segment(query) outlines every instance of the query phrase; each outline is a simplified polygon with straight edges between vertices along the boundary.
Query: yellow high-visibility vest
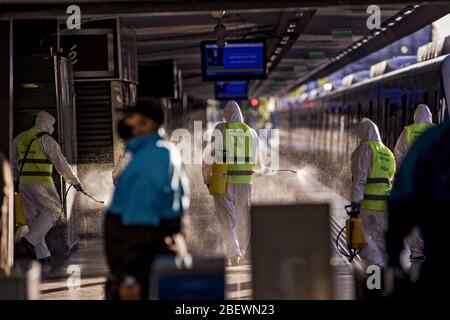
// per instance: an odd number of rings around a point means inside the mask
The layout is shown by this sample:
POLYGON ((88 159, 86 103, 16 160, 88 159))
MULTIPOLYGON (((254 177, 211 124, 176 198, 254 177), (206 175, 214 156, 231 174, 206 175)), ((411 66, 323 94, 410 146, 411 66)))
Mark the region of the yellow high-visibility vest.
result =
POLYGON ((252 147, 252 137, 250 127, 244 123, 240 122, 227 122, 225 125, 223 137, 223 162, 227 164, 227 175, 226 182, 232 184, 252 184, 252 179, 254 164, 254 159, 252 147))
POLYGON ((45 135, 38 136, 42 131, 36 128, 32 128, 19 134, 17 138, 17 148, 19 156, 19 168, 23 162, 23 167, 19 177, 19 184, 53 184, 52 171, 53 173, 53 167, 52 163, 42 149, 42 140, 45 135), (35 139, 33 143, 32 143, 25 160, 24 159, 27 150, 33 140, 35 139))
POLYGON ((387 201, 389 195, 392 187, 392 182, 396 169, 394 155, 382 142, 373 140, 364 142, 370 147, 372 152, 371 169, 368 174, 364 192, 364 198, 361 203, 361 208, 365 208, 374 211, 387 211, 388 208, 387 201))
POLYGON ((435 126, 434 124, 424 124, 414 123, 404 128, 404 132, 406 137, 406 141, 409 148, 410 148, 416 139, 425 132, 429 129, 435 126))

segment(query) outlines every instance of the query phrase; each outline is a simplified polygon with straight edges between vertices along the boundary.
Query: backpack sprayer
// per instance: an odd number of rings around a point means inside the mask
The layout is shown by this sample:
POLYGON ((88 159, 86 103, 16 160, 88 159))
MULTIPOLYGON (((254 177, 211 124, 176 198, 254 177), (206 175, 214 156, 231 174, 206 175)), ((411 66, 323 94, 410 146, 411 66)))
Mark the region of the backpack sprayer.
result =
POLYGON ((345 226, 341 229, 337 236, 336 241, 336 246, 339 252, 343 255, 347 257, 350 262, 359 254, 366 244, 364 234, 362 228, 362 224, 363 222, 361 218, 357 218, 360 212, 359 208, 354 210, 351 205, 346 205, 345 209, 350 218, 346 220, 345 226), (339 241, 342 234, 345 229, 348 253, 343 250, 339 245, 339 241))
MULTIPOLYGON (((23 206, 23 200, 19 192, 14 191, 14 222, 16 226, 23 226, 27 224, 25 213, 23 206)), ((46 135, 50 136, 49 132, 41 132, 34 136, 31 141, 27 147, 23 158, 20 162, 19 172, 19 176, 20 176, 31 147, 34 142, 41 137, 46 135)), ((66 191, 63 196, 61 200, 61 210, 65 210, 65 201, 67 197, 68 192, 73 186, 71 185, 66 191)), ((94 201, 98 203, 104 204, 104 202, 96 199, 84 191, 80 191, 85 195, 94 201)), ((19 190, 15 185, 14 190, 19 190)))
MULTIPOLYGON (((208 187, 210 195, 217 196, 223 196, 226 192, 227 185, 226 181, 227 177, 227 172, 228 168, 227 164, 218 163, 214 163, 212 167, 212 173, 209 185, 208 187)), ((297 171, 289 169, 280 169, 278 170, 273 170, 273 172, 291 172, 297 175, 297 171)))

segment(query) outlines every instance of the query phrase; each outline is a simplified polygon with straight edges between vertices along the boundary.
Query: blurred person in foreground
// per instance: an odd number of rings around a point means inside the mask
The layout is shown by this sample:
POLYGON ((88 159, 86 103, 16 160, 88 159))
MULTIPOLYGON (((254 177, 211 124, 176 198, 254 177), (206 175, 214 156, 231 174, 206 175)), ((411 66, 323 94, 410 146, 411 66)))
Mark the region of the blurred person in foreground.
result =
MULTIPOLYGON (((394 152, 397 168, 399 168, 402 161, 417 138, 431 128, 435 126, 432 122, 432 115, 428 107, 423 104, 419 104, 414 113, 414 122, 404 128, 399 137, 395 146, 394 152)), ((410 259, 412 262, 417 261, 423 261, 425 257, 423 251, 423 241, 420 230, 417 226, 405 239, 405 242, 410 252, 410 259)))
POLYGON ((394 282, 393 296, 404 298, 406 294, 416 298, 434 298, 441 297, 441 290, 436 290, 436 286, 443 288, 449 287, 450 283, 447 273, 448 244, 446 240, 450 221, 450 122, 449 121, 430 129, 418 138, 409 151, 396 176, 392 192, 389 199, 389 226, 386 236, 386 246, 394 282), (425 259, 419 272, 415 274, 411 273, 409 280, 400 265, 400 253, 403 248, 403 240, 415 227, 419 227, 423 237, 425 259))
POLYGON ((131 153, 131 159, 117 179, 112 202, 105 219, 105 245, 107 261, 110 269, 110 275, 106 287, 106 299, 148 299, 150 270, 152 262, 158 254, 186 254, 186 249, 183 233, 183 219, 189 206, 189 185, 181 155, 177 148, 164 138, 161 126, 164 122, 164 109, 156 99, 139 99, 136 105, 127 109, 122 120, 119 124, 119 130, 123 139, 128 141, 125 149, 131 153))

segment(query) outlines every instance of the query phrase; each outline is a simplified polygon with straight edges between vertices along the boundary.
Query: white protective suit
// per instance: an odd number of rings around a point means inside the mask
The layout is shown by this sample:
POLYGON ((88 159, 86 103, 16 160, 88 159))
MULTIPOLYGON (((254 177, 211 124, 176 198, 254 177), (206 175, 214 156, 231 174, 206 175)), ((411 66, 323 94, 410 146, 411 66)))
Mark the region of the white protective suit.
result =
MULTIPOLYGON (((59 195, 54 185, 38 184, 19 184, 19 191, 23 199, 23 205, 29 229, 29 232, 24 236, 33 246, 34 244, 37 259, 48 258, 51 254, 47 247, 45 240, 46 235, 60 216, 62 211, 59 195)), ((80 183, 79 179, 74 173, 63 154, 59 145, 52 137, 46 135, 41 138, 42 145, 42 149, 58 172, 68 183, 72 185, 80 183)), ((45 111, 41 111, 37 116, 34 127, 51 134, 53 133, 54 129, 55 118, 45 111)), ((18 176, 18 161, 17 142, 16 137, 13 144, 13 152, 16 166, 15 175, 18 176)))
MULTIPOLYGON (((351 161, 352 184, 351 193, 351 202, 360 203, 364 197, 364 191, 368 174, 371 169, 371 162, 372 152, 370 147, 363 142, 371 140, 381 141, 378 127, 369 119, 363 118, 357 128, 357 135, 360 140, 360 145, 352 152, 351 161)), ((363 230, 366 240, 367 246, 362 250, 360 255, 366 267, 374 264, 385 268, 387 259, 384 236, 388 226, 388 219, 387 212, 372 211, 367 209, 361 208, 360 217, 363 221, 363 230)))
MULTIPOLYGON (((397 167, 399 167, 402 161, 406 155, 408 151, 409 147, 407 143, 405 131, 403 130, 398 139, 394 149, 394 153, 396 161, 397 167)), ((415 111, 414 116, 414 124, 432 124, 432 115, 428 107, 423 104, 419 104, 415 111)))
MULTIPOLYGON (((220 223, 222 234, 224 250, 225 255, 229 258, 237 257, 242 258, 245 254, 249 244, 250 234, 250 207, 252 199, 252 184, 228 184, 226 192, 224 196, 215 196, 214 199, 216 213, 220 223)), ((261 155, 258 136, 255 130, 251 129, 252 143, 252 152, 255 156, 254 163, 254 171, 258 173, 262 173, 266 172, 261 160, 261 155)), ((243 117, 239 105, 233 101, 229 101, 224 110, 225 122, 243 122, 243 117)), ((204 183, 208 185, 212 170, 212 166, 203 162, 202 170, 204 183)), ((224 133, 224 124, 223 122, 216 125, 214 130, 224 133)), ((211 156, 214 157, 214 150, 211 150, 211 156)))
MULTIPOLYGON (((411 253, 411 258, 416 258, 424 256, 423 250, 424 248, 424 244, 419 228, 416 226, 406 238, 405 241, 411 253)), ((405 131, 403 130, 395 146, 394 153, 396 161, 397 167, 398 168, 405 157, 407 153, 409 148, 406 137, 405 131)), ((424 104, 419 104, 415 111, 414 116, 414 124, 432 124, 432 115, 428 107, 424 104)))

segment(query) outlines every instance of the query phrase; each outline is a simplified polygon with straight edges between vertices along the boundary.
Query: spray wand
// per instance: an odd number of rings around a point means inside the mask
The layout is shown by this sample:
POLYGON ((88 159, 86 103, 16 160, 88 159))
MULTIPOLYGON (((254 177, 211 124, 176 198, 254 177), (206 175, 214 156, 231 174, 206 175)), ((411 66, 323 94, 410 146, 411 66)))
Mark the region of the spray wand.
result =
POLYGON ((293 172, 291 173, 297 174, 297 171, 289 169, 280 169, 278 170, 274 170, 272 171, 279 172, 293 172))
POLYGON ((98 200, 93 197, 86 192, 84 191, 79 191, 94 201, 98 203, 104 204, 106 202, 98 200))
MULTIPOLYGON (((94 201, 98 203, 104 204, 106 202, 98 200, 93 197, 86 192, 84 191, 80 191, 80 192, 88 197, 94 201)), ((64 198, 65 200, 67 197, 67 195, 69 191, 73 186, 74 185, 70 185, 68 189, 67 189, 65 193, 64 198)), ((63 200, 63 204, 64 206, 64 202, 63 200)))

